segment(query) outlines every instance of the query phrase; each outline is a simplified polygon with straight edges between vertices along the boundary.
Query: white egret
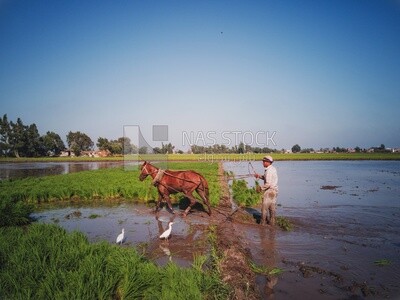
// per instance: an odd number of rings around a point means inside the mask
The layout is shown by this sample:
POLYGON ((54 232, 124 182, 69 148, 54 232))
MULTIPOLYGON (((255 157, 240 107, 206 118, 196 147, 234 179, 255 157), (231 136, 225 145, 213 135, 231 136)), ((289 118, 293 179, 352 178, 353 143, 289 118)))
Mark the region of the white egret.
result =
POLYGON ((162 239, 168 239, 171 234, 172 226, 172 224, 174 224, 173 222, 169 222, 169 226, 167 230, 162 233, 159 238, 162 239))
POLYGON ((118 244, 122 244, 124 239, 124 229, 123 227, 122 231, 118 236, 116 240, 117 245, 118 244))

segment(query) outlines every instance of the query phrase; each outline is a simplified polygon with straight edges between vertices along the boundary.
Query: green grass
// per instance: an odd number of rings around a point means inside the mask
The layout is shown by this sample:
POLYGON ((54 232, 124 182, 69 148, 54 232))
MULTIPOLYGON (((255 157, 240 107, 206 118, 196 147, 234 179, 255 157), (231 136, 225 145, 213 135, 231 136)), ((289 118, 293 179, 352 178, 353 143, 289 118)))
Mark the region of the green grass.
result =
POLYGON ((95 219, 101 217, 101 215, 95 214, 91 214, 90 216, 89 214, 89 219, 95 219))
POLYGON ((378 266, 386 266, 391 265, 391 261, 387 259, 382 259, 374 261, 374 264, 378 266))
POLYGON ((287 231, 291 231, 293 228, 293 224, 286 218, 282 216, 277 216, 276 219, 276 223, 282 230, 287 231))
MULTIPOLYGON (((22 201, 35 204, 43 202, 47 203, 61 201, 74 201, 113 200, 122 198, 128 200, 145 202, 158 199, 158 194, 156 188, 151 185, 151 178, 149 177, 143 182, 139 181, 139 170, 126 171, 122 168, 111 168, 109 169, 103 169, 51 176, 0 181, 0 199, 6 199, 10 198, 16 201, 22 201)), ((168 163, 169 169, 182 170, 191 169, 203 174, 208 181, 210 193, 210 201, 212 205, 217 205, 220 197, 220 189, 218 181, 218 164, 207 164, 199 162, 185 162, 183 163, 168 163)), ((179 194, 171 200, 178 201, 183 196, 179 194)))
POLYGON ((0 228, 0 299, 7 299, 226 299, 227 289, 213 271, 202 269, 203 259, 198 257, 192 268, 181 268, 171 262, 166 267, 159 267, 144 258, 133 248, 121 247, 104 242, 90 244, 82 233, 76 232, 68 233, 63 229, 55 225, 43 224, 33 224, 26 227, 6 227, 0 228))
POLYGON ((242 179, 238 180, 234 179, 232 183, 232 191, 233 195, 232 195, 235 202, 241 205, 246 206, 251 206, 256 205, 256 204, 261 202, 262 196, 262 194, 257 192, 255 187, 249 188, 246 181, 242 179))
POLYGON ((252 261, 249 261, 250 268, 251 268, 254 273, 255 273, 272 276, 277 276, 283 273, 284 271, 285 270, 275 267, 270 267, 261 265, 258 265, 252 261))
MULTIPOLYGON (((0 203, 0 227, 8 226, 12 226, 25 225, 30 223, 32 219, 28 216, 33 212, 33 206, 29 204, 22 201, 16 201, 9 197, 2 197, 0 203)), ((0 262, 1 265, 1 259, 0 262)))

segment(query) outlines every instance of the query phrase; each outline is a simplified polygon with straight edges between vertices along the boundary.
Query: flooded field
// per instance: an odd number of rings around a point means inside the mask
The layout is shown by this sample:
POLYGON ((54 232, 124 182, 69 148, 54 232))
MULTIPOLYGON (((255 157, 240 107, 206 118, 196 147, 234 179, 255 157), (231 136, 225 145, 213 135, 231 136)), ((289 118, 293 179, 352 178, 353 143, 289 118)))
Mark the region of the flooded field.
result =
MULTIPOLYGON (((277 276, 258 275, 256 279, 258 294, 265 299, 295 299, 300 294, 310 299, 336 299, 359 298, 398 299, 400 295, 400 207, 400 162, 370 161, 333 161, 279 162, 275 163, 279 176, 278 215, 287 217, 294 225, 294 230, 290 232, 254 224, 233 223, 238 242, 244 244, 249 254, 249 258, 255 265, 280 268, 284 272, 277 276)), ((33 215, 41 222, 56 223, 70 231, 79 230, 85 233, 91 241, 106 240, 113 244, 120 231, 125 228, 126 240, 122 247, 136 246, 157 263, 162 265, 172 260, 186 267, 193 261, 193 253, 208 254, 207 226, 215 221, 202 211, 196 209, 186 218, 170 214, 164 209, 157 215, 152 212, 152 207, 123 203, 111 206, 80 207, 61 207, 38 211, 33 215), (173 235, 169 241, 160 241, 159 236, 173 219, 173 235)), ((237 175, 249 174, 249 162, 226 162, 224 166, 226 171, 232 171, 237 175)), ((261 162, 251 162, 257 172, 262 173, 261 162)), ((259 208, 246 209, 250 215, 259 213, 259 208)), ((253 185, 254 179, 248 178, 248 184, 253 185)))
POLYGON ((114 244, 123 227, 125 231, 125 236, 122 247, 136 246, 148 257, 163 266, 170 260, 182 266, 190 266, 193 261, 193 254, 206 254, 208 250, 206 231, 208 223, 206 215, 193 213, 189 218, 183 218, 178 214, 173 215, 164 209, 155 215, 154 208, 140 204, 122 203, 113 205, 92 207, 84 206, 71 206, 48 209, 44 207, 41 211, 34 213, 33 217, 40 222, 57 224, 69 231, 77 230, 85 233, 91 242, 96 242, 104 240, 114 244), (162 240, 158 237, 167 229, 170 221, 174 222, 170 240, 162 240))
POLYGON ((0 180, 21 178, 30 177, 39 177, 43 176, 64 174, 77 172, 89 170, 95 170, 103 168, 109 168, 114 167, 121 166, 125 163, 121 161, 120 162, 115 162, 39 162, 17 163, 0 163, 0 180))
MULTIPOLYGON (((278 214, 289 218, 295 224, 295 229, 289 233, 278 230, 268 230, 255 226, 235 226, 242 235, 252 257, 257 264, 275 266, 286 271, 282 275, 269 280, 264 276, 259 276, 257 280, 260 293, 265 299, 276 295, 276 299, 295 299, 299 293, 310 299, 346 299, 350 295, 361 298, 368 297, 382 299, 400 299, 400 293, 400 213, 400 162, 379 162, 375 161, 359 162, 328 161, 330 162, 275 162, 279 177, 278 214)), ((248 172, 247 163, 227 163, 224 167, 240 175, 248 172)), ((262 174, 262 169, 257 163, 253 163, 257 172, 262 174)), ((254 179, 249 179, 248 184, 254 184, 254 179)))

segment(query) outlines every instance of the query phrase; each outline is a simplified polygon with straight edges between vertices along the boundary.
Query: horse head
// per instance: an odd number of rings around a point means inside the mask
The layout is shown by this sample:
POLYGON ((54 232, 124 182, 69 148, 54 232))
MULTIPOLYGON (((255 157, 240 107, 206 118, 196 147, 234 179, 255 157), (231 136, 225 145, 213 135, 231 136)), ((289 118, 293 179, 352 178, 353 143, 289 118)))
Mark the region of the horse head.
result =
POLYGON ((157 172, 158 170, 152 165, 149 162, 145 161, 144 162, 140 167, 141 171, 139 176, 139 180, 142 181, 149 175, 150 175, 157 172))

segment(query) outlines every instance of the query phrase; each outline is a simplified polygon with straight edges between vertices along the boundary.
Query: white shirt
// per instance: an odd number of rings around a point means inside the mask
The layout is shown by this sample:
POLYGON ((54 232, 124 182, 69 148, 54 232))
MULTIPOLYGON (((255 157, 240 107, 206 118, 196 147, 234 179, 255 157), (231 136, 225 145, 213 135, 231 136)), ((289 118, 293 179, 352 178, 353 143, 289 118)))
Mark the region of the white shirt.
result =
POLYGON ((277 171, 275 167, 271 165, 269 165, 266 169, 265 167, 264 180, 264 186, 261 188, 264 190, 272 189, 278 192, 278 178, 277 171))

